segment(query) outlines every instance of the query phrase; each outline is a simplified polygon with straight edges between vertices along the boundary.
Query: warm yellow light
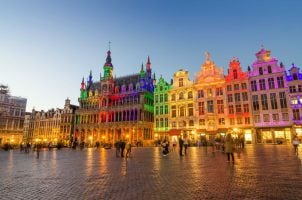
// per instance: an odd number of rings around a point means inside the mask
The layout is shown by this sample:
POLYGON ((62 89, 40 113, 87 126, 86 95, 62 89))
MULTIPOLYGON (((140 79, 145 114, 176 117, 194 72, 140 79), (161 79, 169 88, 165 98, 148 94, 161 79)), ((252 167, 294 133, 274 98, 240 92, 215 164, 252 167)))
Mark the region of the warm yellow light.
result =
POLYGON ((92 136, 89 136, 89 139, 92 140, 92 136))
POLYGON ((192 132, 193 136, 195 134, 195 130, 193 130, 192 132))
POLYGON ((102 139, 105 139, 105 136, 103 134, 102 139))
POLYGON ((155 137, 158 137, 158 134, 156 132, 155 137))
POLYGON ((14 139, 11 139, 11 142, 14 142, 14 139))
POLYGON ((129 134, 127 134, 126 137, 129 138, 129 134))
POLYGON ((36 137, 35 141, 38 142, 38 139, 36 137))
POLYGON ((238 130, 238 128, 233 128, 233 131, 237 132, 238 130))
POLYGON ((45 138, 42 140, 46 142, 48 140, 45 138))
POLYGON ((56 141, 57 141, 57 138, 53 139, 56 141))

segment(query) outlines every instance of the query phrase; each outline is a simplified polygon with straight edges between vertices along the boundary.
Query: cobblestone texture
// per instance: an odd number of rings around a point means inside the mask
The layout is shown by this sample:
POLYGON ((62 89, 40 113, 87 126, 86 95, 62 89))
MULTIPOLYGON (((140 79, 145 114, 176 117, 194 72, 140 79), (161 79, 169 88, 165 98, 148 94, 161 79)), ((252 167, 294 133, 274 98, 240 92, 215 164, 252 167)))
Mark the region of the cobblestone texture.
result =
POLYGON ((171 152, 168 156, 162 157, 160 148, 133 148, 133 154, 131 158, 116 158, 114 150, 97 149, 73 150, 69 149, 48 151, 42 151, 38 160, 34 153, 24 154, 16 150, 8 152, 0 151, 0 199, 10 199, 14 200, 23 199, 151 199, 274 199, 302 199, 302 169, 301 164, 302 152, 300 148, 299 155, 295 155, 291 146, 280 145, 254 146, 249 146, 239 154, 235 152, 235 164, 226 162, 226 155, 220 152, 212 153, 210 149, 190 147, 186 156, 180 157, 177 152, 171 152))

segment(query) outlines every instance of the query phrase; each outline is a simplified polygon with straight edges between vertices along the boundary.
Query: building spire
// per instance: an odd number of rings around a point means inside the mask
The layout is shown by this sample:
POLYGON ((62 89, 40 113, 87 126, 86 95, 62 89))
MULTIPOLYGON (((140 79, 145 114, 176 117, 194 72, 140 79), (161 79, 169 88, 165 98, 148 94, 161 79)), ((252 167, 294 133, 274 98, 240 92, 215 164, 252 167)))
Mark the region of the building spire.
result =
POLYGON ((150 57, 148 56, 146 67, 146 70, 149 71, 151 70, 151 66, 150 57))
POLYGON ((84 76, 81 83, 81 89, 84 89, 85 85, 84 80, 84 76))

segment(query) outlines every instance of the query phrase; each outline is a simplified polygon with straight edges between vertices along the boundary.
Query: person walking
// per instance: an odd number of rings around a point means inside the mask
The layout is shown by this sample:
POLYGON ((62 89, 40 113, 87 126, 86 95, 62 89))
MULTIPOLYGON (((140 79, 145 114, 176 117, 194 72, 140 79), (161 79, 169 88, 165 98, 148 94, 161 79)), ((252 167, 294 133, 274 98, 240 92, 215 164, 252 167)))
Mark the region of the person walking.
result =
POLYGON ((185 136, 184 141, 183 145, 184 143, 185 155, 187 154, 188 143, 189 145, 188 141, 188 137, 186 136, 185 136))
POLYGON ((227 134, 225 141, 225 153, 226 151, 228 161, 226 162, 230 162, 230 156, 232 159, 233 164, 234 162, 234 144, 233 140, 231 136, 231 134, 227 134))
POLYGON ((179 138, 179 155, 182 156, 183 156, 183 148, 184 142, 182 138, 180 136, 179 138))
POLYGON ((126 152, 126 153, 125 157, 127 157, 125 158, 130 157, 131 153, 131 142, 128 140, 125 146, 126 152))
POLYGON ((116 152, 116 157, 119 157, 120 152, 121 148, 121 141, 117 141, 115 144, 116 152))
POLYGON ((295 137, 292 142, 294 149, 296 155, 298 155, 298 151, 299 141, 297 137, 295 137))
POLYGON ((121 150, 121 157, 124 157, 124 151, 126 143, 125 142, 121 140, 120 142, 121 150))

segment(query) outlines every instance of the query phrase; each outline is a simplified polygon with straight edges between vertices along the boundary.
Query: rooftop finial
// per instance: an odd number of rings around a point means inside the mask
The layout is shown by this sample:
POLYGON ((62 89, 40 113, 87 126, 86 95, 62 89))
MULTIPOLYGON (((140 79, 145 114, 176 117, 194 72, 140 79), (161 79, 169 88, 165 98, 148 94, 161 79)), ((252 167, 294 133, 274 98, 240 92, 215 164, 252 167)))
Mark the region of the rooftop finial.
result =
POLYGON ((205 54, 206 58, 206 62, 209 62, 210 60, 210 53, 206 51, 205 54))

